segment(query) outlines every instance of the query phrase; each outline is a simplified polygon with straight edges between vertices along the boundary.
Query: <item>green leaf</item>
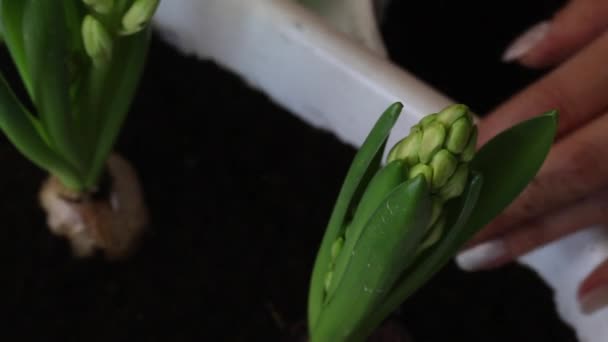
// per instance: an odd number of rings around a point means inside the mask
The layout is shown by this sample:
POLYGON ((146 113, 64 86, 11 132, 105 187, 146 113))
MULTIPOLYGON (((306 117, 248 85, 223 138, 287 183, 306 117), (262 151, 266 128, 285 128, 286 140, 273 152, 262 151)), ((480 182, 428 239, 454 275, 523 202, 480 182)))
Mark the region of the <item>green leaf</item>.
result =
POLYGON ((309 329, 313 329, 319 317, 324 299, 324 280, 327 273, 331 256, 331 247, 334 242, 343 232, 349 213, 357 204, 371 177, 378 170, 387 139, 403 107, 401 103, 395 103, 388 108, 379 119, 354 158, 341 189, 332 213, 314 265, 310 286, 308 308, 308 315, 309 329))
POLYGON ((83 157, 79 149, 81 145, 77 137, 80 132, 74 128, 70 105, 69 88, 70 84, 69 69, 70 56, 69 41, 70 34, 67 29, 66 20, 66 15, 63 4, 46 0, 27 0, 23 21, 24 52, 27 63, 27 69, 30 73, 33 92, 33 101, 37 108, 42 123, 47 133, 53 148, 79 170, 83 169, 83 157))
POLYGON ((419 244, 426 232, 431 213, 431 204, 429 187, 421 175, 414 179, 401 184, 392 191, 375 211, 352 250, 348 251, 349 263, 334 294, 323 307, 317 324, 312 331, 312 341, 362 341, 365 336, 357 334, 357 328, 364 324, 368 317, 390 292, 392 286, 411 262, 419 244))
POLYGON ((345 234, 346 238, 341 252, 338 256, 333 269, 333 273, 331 286, 326 291, 325 301, 329 300, 340 282, 345 271, 348 267, 348 263, 353 259, 349 256, 357 244, 363 231, 372 216, 390 193, 398 186, 402 183, 407 180, 405 166, 402 161, 395 160, 378 170, 369 183, 358 205, 351 223, 345 234))
POLYGON ((476 206, 482 187, 485 183, 479 174, 474 174, 471 178, 465 191, 462 196, 447 203, 445 209, 447 214, 446 233, 434 246, 424 251, 421 255, 417 256, 415 261, 402 275, 378 309, 369 316, 359 328, 357 334, 363 336, 369 336, 380 324, 383 320, 411 295, 422 286, 451 259, 465 241, 471 237, 474 233, 467 224, 472 213, 476 206))
POLYGON ((96 149, 92 152, 93 157, 90 167, 87 171, 86 183, 88 187, 94 186, 101 174, 122 125, 127 114, 143 72, 147 54, 151 30, 149 27, 137 34, 117 39, 112 60, 107 69, 92 70, 87 87, 83 95, 90 105, 83 108, 94 108, 87 119, 87 123, 83 125, 93 140, 92 145, 96 149))
POLYGON ((542 115, 523 122, 503 132, 484 145, 472 161, 471 168, 483 175, 484 179, 484 186, 480 194, 478 204, 468 223, 469 229, 476 231, 482 228, 503 211, 525 188, 537 174, 550 150, 557 132, 558 120, 558 111, 551 111, 542 115))
POLYGON ((38 166, 58 176, 65 185, 71 187, 77 187, 78 183, 78 175, 71 165, 64 161, 60 155, 59 155, 48 146, 36 128, 37 120, 29 115, 10 88, 0 73, 0 127, 19 151, 38 166))
POLYGON ((83 42, 81 35, 81 30, 82 20, 87 12, 83 1, 79 0, 71 0, 67 1, 64 1, 65 24, 70 35, 68 39, 69 48, 72 53, 80 52, 84 49, 83 42))
POLYGON ((32 84, 29 72, 26 65, 24 42, 22 27, 25 8, 29 0, 18 1, 12 0, 0 0, 0 24, 3 37, 27 91, 32 97, 32 84))

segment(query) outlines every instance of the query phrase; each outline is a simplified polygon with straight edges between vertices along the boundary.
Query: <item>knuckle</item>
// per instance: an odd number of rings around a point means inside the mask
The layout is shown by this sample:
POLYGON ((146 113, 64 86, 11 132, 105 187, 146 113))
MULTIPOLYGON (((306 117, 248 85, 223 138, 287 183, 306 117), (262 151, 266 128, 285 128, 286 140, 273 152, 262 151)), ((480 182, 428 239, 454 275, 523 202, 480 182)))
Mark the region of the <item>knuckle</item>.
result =
POLYGON ((552 237, 547 227, 542 220, 532 220, 527 222, 525 226, 512 234, 509 238, 508 248, 511 254, 518 257, 527 253, 551 241, 552 237))
POLYGON ((548 204, 546 200, 554 197, 550 196, 552 188, 550 184, 550 180, 545 177, 535 177, 528 185, 513 204, 509 211, 509 217, 516 218, 520 221, 536 216, 542 212, 548 204))
POLYGON ((572 141, 572 151, 570 155, 565 158, 565 163, 562 170, 561 183, 568 190, 578 195, 582 195, 586 193, 596 186, 601 177, 601 173, 603 160, 602 156, 595 143, 580 139, 576 141, 572 141))

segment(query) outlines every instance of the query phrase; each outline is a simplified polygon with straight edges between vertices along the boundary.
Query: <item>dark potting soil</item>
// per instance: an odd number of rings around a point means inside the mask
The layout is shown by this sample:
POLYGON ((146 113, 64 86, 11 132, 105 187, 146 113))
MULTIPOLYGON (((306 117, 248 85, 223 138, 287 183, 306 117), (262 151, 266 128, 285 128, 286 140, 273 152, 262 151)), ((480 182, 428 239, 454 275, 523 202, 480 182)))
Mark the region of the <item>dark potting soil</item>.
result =
MULTIPOLYGON (((276 341, 305 317, 307 289, 312 262, 334 200, 354 151, 327 133, 309 127, 215 64, 181 56, 155 37, 142 85, 116 148, 133 163, 140 174, 153 221, 139 251, 126 262, 106 263, 100 258, 74 260, 65 242, 49 234, 35 196, 45 174, 23 159, 4 138, 0 138, 1 243, 0 254, 2 273, 0 280, 0 341, 276 341)), ((554 10, 560 1, 463 2, 435 0, 425 3, 396 0, 389 10, 383 30, 392 58, 451 96, 471 105, 481 114, 541 74, 498 62, 503 48, 517 33, 554 10)), ((550 292, 532 272, 514 265, 495 271, 476 274, 462 273, 452 264, 404 304, 397 316, 417 341, 545 341, 558 342, 575 341, 572 332, 560 322, 555 314, 550 292)), ((3 70, 8 60, 2 52, 3 70)))

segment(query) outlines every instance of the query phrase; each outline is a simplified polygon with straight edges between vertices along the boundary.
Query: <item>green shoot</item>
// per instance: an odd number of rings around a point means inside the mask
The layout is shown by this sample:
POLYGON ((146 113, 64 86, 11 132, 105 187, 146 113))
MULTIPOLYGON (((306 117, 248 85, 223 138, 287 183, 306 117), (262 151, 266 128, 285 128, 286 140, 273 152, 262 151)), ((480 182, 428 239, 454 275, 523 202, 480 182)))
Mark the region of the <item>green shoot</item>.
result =
POLYGON ((23 155, 40 167, 57 176, 66 187, 79 192, 94 191, 121 126, 127 113, 143 70, 150 37, 149 22, 160 0, 67 0, 59 2, 42 0, 0 0, 0 30, 35 111, 29 112, 0 73, 0 128, 23 155))
POLYGON ((472 115, 466 106, 454 105, 426 117, 411 129, 410 135, 395 145, 388 156, 388 164, 383 167, 378 163, 389 133, 401 109, 401 104, 394 104, 383 114, 355 157, 337 201, 315 262, 309 293, 309 333, 312 341, 364 341, 386 317, 448 262, 463 244, 514 200, 538 172, 551 147, 557 128, 557 112, 550 112, 515 126, 496 137, 475 154, 477 134, 472 115))

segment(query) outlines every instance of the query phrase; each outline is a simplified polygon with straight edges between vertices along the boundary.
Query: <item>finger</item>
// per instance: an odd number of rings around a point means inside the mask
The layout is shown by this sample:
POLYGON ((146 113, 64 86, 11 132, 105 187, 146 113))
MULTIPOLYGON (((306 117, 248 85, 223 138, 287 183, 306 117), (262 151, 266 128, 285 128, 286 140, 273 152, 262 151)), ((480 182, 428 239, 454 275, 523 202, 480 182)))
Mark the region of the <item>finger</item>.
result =
POLYGON ((597 37, 608 28, 608 2, 604 0, 575 0, 570 2, 563 8, 550 20, 536 25, 516 39, 506 50, 503 56, 504 62, 517 61, 524 65, 532 67, 545 67, 555 65, 569 58, 597 37))
POLYGON ((595 224, 608 223, 608 187, 571 206, 554 211, 541 218, 526 222, 515 230, 510 230, 503 235, 482 243, 458 255, 457 260, 462 269, 473 271, 499 267, 516 259, 539 247, 549 243, 578 230, 595 224))
POLYGON ((591 273, 581 285, 579 288, 578 295, 580 305, 583 312, 587 314, 592 314, 608 306, 608 260, 606 260, 591 273))
POLYGON ((594 192, 608 185, 608 160, 605 152, 608 145, 608 113, 592 121, 578 130, 560 140, 550 152, 543 166, 535 178, 515 201, 493 222, 481 232, 477 236, 474 241, 478 242, 503 234, 522 222, 542 215, 575 202, 594 192))
POLYGON ((608 33, 604 33, 600 38, 587 47, 579 54, 499 107, 487 117, 480 121, 479 128, 479 146, 501 131, 521 121, 551 109, 558 109, 560 113, 559 134, 562 135, 575 129, 599 114, 608 107, 608 97, 606 91, 608 87, 608 68, 606 64, 608 57, 608 33))

